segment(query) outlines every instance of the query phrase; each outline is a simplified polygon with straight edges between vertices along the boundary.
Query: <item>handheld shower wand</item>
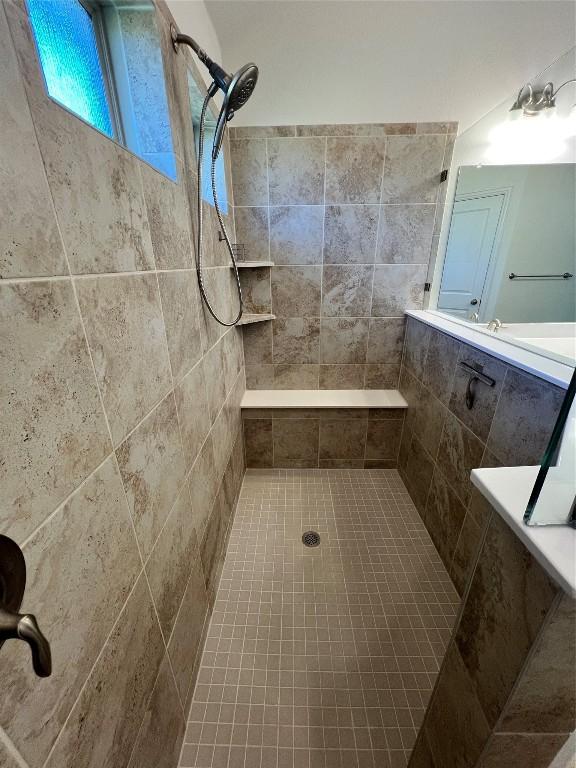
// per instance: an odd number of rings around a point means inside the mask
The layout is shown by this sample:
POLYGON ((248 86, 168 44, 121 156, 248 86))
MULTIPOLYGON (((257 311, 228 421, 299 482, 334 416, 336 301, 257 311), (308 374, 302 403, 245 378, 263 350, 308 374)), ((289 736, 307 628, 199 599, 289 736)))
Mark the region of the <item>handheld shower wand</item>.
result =
POLYGON ((185 44, 192 48, 200 60, 207 68, 213 79, 205 97, 200 118, 198 159, 197 159, 198 193, 197 197, 198 211, 198 230, 196 263, 199 288, 203 299, 210 313, 217 322, 225 326, 235 326, 242 316, 243 306, 239 274, 232 246, 221 213, 217 196, 215 174, 215 165, 221 149, 226 125, 233 117, 236 111, 244 105, 254 90, 258 76, 258 69, 255 64, 250 63, 243 66, 233 75, 226 73, 221 66, 212 60, 193 38, 179 33, 172 25, 171 34, 174 49, 177 53, 180 45, 185 44), (205 291, 202 272, 203 221, 202 190, 202 182, 205 118, 210 99, 219 91, 223 92, 223 100, 214 135, 211 160, 211 182, 214 205, 234 270, 239 301, 239 311, 232 323, 221 320, 212 307, 205 291))

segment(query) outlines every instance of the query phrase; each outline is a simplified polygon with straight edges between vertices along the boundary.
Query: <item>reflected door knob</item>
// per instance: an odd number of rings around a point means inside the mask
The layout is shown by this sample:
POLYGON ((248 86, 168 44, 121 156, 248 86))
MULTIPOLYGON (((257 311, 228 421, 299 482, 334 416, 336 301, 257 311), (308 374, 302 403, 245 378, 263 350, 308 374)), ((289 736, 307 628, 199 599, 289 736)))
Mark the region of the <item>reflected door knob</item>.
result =
POLYGON ((32 614, 20 614, 6 610, 0 607, 0 644, 7 639, 20 639, 25 641, 30 647, 32 655, 32 662, 35 673, 41 677, 50 676, 52 669, 51 652, 50 645, 38 626, 36 619, 32 614))
POLYGON ((478 304, 478 300, 479 299, 475 298, 470 301, 470 304, 475 306, 476 305, 478 304))

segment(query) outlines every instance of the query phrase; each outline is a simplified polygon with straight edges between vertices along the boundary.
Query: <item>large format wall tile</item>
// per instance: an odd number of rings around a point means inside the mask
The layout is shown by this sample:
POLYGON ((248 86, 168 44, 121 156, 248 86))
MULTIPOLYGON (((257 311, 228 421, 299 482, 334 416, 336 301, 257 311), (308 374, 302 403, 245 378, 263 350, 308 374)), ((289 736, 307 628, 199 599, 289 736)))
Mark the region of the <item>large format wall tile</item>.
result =
POLYGON ((363 459, 365 454, 366 434, 368 425, 367 420, 361 419, 343 421, 334 419, 322 419, 320 423, 319 452, 320 459, 363 459))
POLYGON ((323 317, 365 317, 369 315, 373 280, 373 267, 365 265, 332 265, 323 267, 322 286, 322 305, 321 312, 323 317))
POLYGON ((403 316, 405 309, 422 309, 424 286, 427 269, 425 265, 399 265, 376 265, 374 269, 374 281, 371 313, 373 317, 384 316, 403 316))
POLYGON ((451 414, 447 413, 445 419, 437 457, 438 466, 463 503, 467 505, 472 489, 470 474, 471 470, 480 466, 484 449, 483 443, 468 429, 463 425, 451 414))
POLYGON ((62 275, 67 274, 68 270, 38 146, 5 15, 3 4, 0 10, 0 44, 3 54, 0 64, 0 102, 3 106, 0 115, 0 166, 2 170, 2 183, 0 187, 0 209, 2 213, 2 226, 0 232, 0 277, 5 278, 62 275))
POLYGON ((326 203, 379 203, 386 141, 380 138, 356 137, 337 138, 327 139, 326 168, 326 203))
POLYGON ((475 570, 456 636, 456 643, 473 684, 475 691, 488 722, 493 728, 501 713, 524 663, 526 656, 541 628, 544 619, 558 591, 547 575, 501 518, 496 514, 491 518, 480 558, 475 570))
MULTIPOLYGON (((460 595, 464 594, 479 552, 484 528, 478 524, 469 509, 465 515, 449 568, 450 575, 457 590, 460 595)), ((439 531, 434 535, 441 536, 443 532, 439 531)), ((433 519, 430 515, 431 525, 433 519)))
POLYGON ((158 288, 155 275, 93 278, 80 280, 77 285, 78 296, 99 385, 114 441, 117 445, 125 436, 168 391, 170 384, 169 361, 158 288))
POLYGON ((302 204, 323 204, 324 190, 325 140, 317 138, 305 139, 267 139, 268 149, 269 201, 271 205, 302 204))
POLYGON ((367 363, 385 363, 390 364, 394 363, 399 364, 401 360, 403 347, 405 322, 403 318, 379 318, 370 320, 369 329, 369 335, 367 353, 367 363))
POLYGON ((271 323, 263 322, 249 325, 243 327, 243 334, 245 349, 245 360, 247 365, 272 364, 272 340, 273 329, 271 323))
POLYGON ((280 126, 276 125, 272 126, 236 126, 232 125, 229 129, 232 140, 233 139, 263 138, 286 137, 293 137, 297 135, 296 130, 296 126, 280 126))
POLYGON ((422 378, 423 383, 438 399, 447 404, 449 400, 458 357, 462 345, 458 340, 448 335, 432 330, 430 337, 422 378))
POLYGON ((324 262, 328 264, 353 263, 371 264, 374 260, 379 213, 379 207, 375 205, 331 205, 326 207, 324 241, 324 262))
POLYGON ((321 363, 363 364, 366 360, 366 354, 368 335, 368 318, 322 318, 321 323, 321 363))
POLYGON ((324 220, 324 207, 320 205, 291 205, 289 206, 270 206, 270 259, 277 265, 295 264, 322 264, 322 251, 324 220))
POLYGON ((204 373, 204 362, 199 362, 184 378, 176 387, 174 391, 183 447, 185 468, 187 471, 193 463, 211 427, 211 422, 204 373))
POLYGON ((319 370, 319 366, 314 364, 291 364, 286 363, 274 365, 273 376, 273 389, 318 389, 319 370))
POLYGON ((191 524, 192 513, 190 496, 188 484, 185 482, 145 566, 148 580, 165 643, 168 643, 186 586, 190 575, 192 559, 197 547, 197 537, 195 529, 191 524))
POLYGON ((137 536, 144 558, 149 555, 156 539, 166 520, 185 477, 185 468, 174 396, 171 392, 158 406, 119 447, 116 452, 121 473, 137 536))
POLYGON ((245 248, 241 257, 247 261, 266 261, 270 259, 269 246, 269 234, 268 207, 236 207, 234 211, 236 232, 236 242, 245 248))
POLYGON ((435 203, 438 189, 446 141, 445 136, 429 135, 431 136, 392 136, 387 139, 382 190, 382 203, 435 203))
POLYGON ((445 479, 440 470, 436 466, 433 476, 425 511, 426 525, 441 557, 444 562, 451 562, 465 516, 466 510, 464 505, 445 479))
POLYGON ((190 472, 189 482, 192 504, 192 512, 190 523, 197 531, 199 538, 202 537, 205 526, 212 508, 217 491, 218 485, 215 469, 214 440, 211 432, 202 447, 190 472))
POLYGON ((185 180, 183 179, 184 169, 179 167, 179 183, 175 183, 161 173, 145 164, 141 164, 142 183, 156 267, 162 269, 190 268, 193 263, 193 253, 191 241, 190 216, 186 194, 185 180))
POLYGON ((387 418, 383 419, 371 419, 368 424, 365 457, 368 460, 390 460, 395 462, 398 454, 403 423, 402 419, 387 418))
POLYGON ((0 475, 3 491, 3 512, 0 529, 19 541, 27 537, 105 457, 111 447, 86 344, 70 281, 54 281, 0 286, 0 367, 3 372, 0 382, 0 424, 1 448, 0 475))
POLYGON ((76 274, 103 272, 114 272, 151 269, 155 266, 138 161, 133 155, 110 140, 104 140, 100 133, 54 104, 49 104, 40 111, 33 111, 39 143, 47 173, 48 180, 72 272, 76 274))
POLYGON ((320 318, 296 318, 277 319, 273 324, 273 361, 278 364, 287 363, 317 363, 319 359, 320 325, 320 318))
POLYGON ((428 264, 433 230, 435 209, 435 205, 388 205, 382 206, 380 214, 376 259, 377 263, 411 263, 428 264))
POLYGON ((164 647, 145 578, 141 575, 80 695, 47 763, 45 768, 60 768, 65 765, 73 765, 77 768, 114 768, 127 764, 161 663, 164 647))
MULTIPOLYGON (((400 461, 400 467, 404 470, 402 476, 413 500, 419 512, 424 516, 424 512, 434 470, 434 463, 432 459, 422 446, 415 434, 408 441, 404 467, 400 461)), ((402 446, 400 451, 402 454, 402 446)))
POLYGON ((200 553, 206 591, 210 603, 214 601, 215 594, 223 558, 227 524, 224 500, 223 487, 220 486, 214 505, 207 523, 200 547, 200 553))
POLYGON ((141 726, 128 768, 174 768, 178 763, 181 744, 185 728, 185 719, 167 654, 165 654, 141 726))
POLYGON ((507 372, 487 442, 488 449, 506 466, 538 464, 546 447, 565 393, 560 388, 514 370, 510 368, 507 372))
MULTIPOLYGON (((570 768, 570 764, 561 758, 559 763, 555 759, 568 739, 566 734, 543 735, 515 734, 497 734, 493 736, 477 768, 500 768, 504 766, 522 766, 522 768, 546 768, 557 765, 561 768, 570 768)), ((571 759, 570 754, 565 755, 567 761, 571 759)))
POLYGON ((208 603, 199 551, 196 546, 191 562, 191 573, 171 637, 168 650, 181 702, 186 712, 191 692, 190 690, 193 680, 195 661, 201 650, 200 644, 202 639, 208 608, 208 603))
POLYGON ((576 602, 567 595, 561 595, 539 637, 533 652, 512 695, 508 701, 503 715, 498 727, 499 731, 513 733, 571 733, 576 727, 576 689, 574 685, 574 671, 576 667, 576 602))
POLYGON ((272 276, 272 312, 279 317, 320 317, 320 312, 322 268, 314 266, 298 267, 294 266, 286 267, 286 266, 274 268, 272 276))
POLYGON ((14 754, 14 748, 5 741, 8 737, 4 735, 4 732, 0 728, 0 764, 5 768, 23 768, 23 765, 26 765, 20 755, 17 758, 14 754))
POLYGON ((490 733, 490 727, 482 711, 470 677, 455 646, 451 645, 446 654, 436 689, 424 725, 426 737, 431 749, 435 766, 444 766, 452 768, 474 768, 490 733))
POLYGON ((199 313, 199 297, 196 279, 196 273, 191 271, 159 272, 158 278, 170 360, 172 372, 175 382, 180 381, 183 377, 201 357, 202 353, 199 313))
POLYGON ((234 194, 234 202, 236 206, 257 206, 268 205, 268 187, 266 149, 266 141, 262 139, 236 140, 230 139, 232 175, 234 194))
POLYGON ((397 389, 399 380, 400 368, 400 363, 385 363, 379 364, 367 363, 365 366, 364 389, 397 389))
POLYGON ((51 644, 53 660, 53 675, 40 683, 32 669, 29 650, 24 643, 9 642, 3 647, 0 661, 3 695, 0 699, 0 720, 22 753, 34 766, 42 764, 65 721, 138 575, 141 565, 121 482, 114 460, 111 456, 62 507, 37 531, 24 548, 28 577, 22 610, 34 613, 51 644))
POLYGON ((319 421, 315 419, 286 419, 286 420, 273 420, 273 440, 274 462, 276 466, 290 466, 293 460, 312 462, 316 465, 318 455, 319 435, 319 421))
POLYGON ((226 398, 226 383, 224 379, 224 368, 223 347, 221 341, 209 350, 205 356, 203 361, 210 415, 212 424, 214 423, 226 398))
POLYGON ((364 385, 365 366, 360 364, 324 364, 320 366, 319 379, 319 389, 362 389, 364 385))
POLYGON ((432 330, 431 326, 408 317, 406 328, 404 350, 404 365, 420 380, 423 378, 426 358, 432 330))
POLYGON ((267 468, 273 466, 273 452, 272 421, 271 417, 263 419, 244 419, 244 435, 246 459, 247 466, 254 468, 267 468))

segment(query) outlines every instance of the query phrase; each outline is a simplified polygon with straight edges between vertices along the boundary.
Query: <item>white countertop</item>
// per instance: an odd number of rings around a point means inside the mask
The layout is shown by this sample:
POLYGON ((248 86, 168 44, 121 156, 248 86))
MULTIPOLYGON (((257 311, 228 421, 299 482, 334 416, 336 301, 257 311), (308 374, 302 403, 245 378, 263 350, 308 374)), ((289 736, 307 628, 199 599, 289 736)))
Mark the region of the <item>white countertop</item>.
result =
POLYGON ((484 468, 471 470, 471 481, 487 499, 553 580, 567 593, 576 599, 576 530, 568 526, 526 526, 522 519, 538 472, 540 467, 507 467, 503 468, 484 468))
POLYGON ((242 399, 241 408, 245 409, 268 408, 312 408, 316 409, 335 408, 379 408, 402 409, 407 408, 407 403, 399 391, 395 390, 246 390, 242 399))
POLYGON ((558 386, 567 389, 574 370, 573 366, 565 364, 516 345, 496 334, 490 335, 482 331, 475 330, 472 325, 456 321, 438 312, 429 310, 407 310, 405 314, 438 329, 447 334, 463 341, 470 345, 506 362, 510 363, 518 368, 558 386))

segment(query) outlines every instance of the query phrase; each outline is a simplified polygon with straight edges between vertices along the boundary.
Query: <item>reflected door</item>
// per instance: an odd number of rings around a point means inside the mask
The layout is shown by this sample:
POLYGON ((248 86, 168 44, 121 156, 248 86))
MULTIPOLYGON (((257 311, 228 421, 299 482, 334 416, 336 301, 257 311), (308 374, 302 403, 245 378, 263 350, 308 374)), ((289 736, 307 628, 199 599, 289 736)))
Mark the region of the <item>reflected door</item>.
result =
POLYGON ((498 227, 505 199, 504 193, 457 201, 454 204, 438 303, 438 309, 467 318, 471 317, 474 312, 479 312, 488 269, 494 252, 498 227))

